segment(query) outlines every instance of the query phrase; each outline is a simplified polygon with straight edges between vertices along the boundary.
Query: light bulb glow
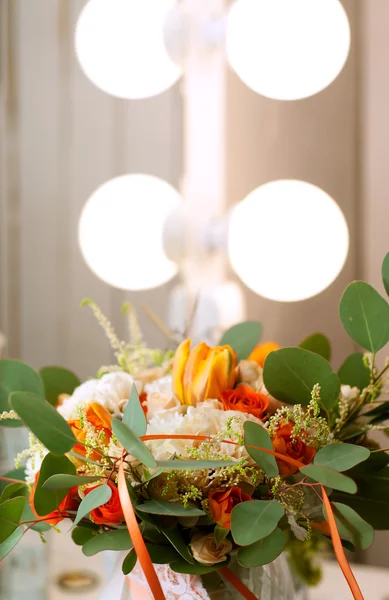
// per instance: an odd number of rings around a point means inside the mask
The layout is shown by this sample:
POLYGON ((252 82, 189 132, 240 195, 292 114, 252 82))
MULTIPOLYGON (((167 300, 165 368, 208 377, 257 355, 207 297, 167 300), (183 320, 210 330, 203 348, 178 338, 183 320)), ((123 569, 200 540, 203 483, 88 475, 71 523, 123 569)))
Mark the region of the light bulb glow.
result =
POLYGON ((316 295, 328 287, 336 278, 343 268, 348 253, 349 237, 347 224, 344 216, 337 203, 323 190, 309 183, 295 180, 278 180, 263 185, 252 192, 241 202, 234 207, 230 219, 228 246, 231 264, 237 274, 248 287, 258 294, 269 299, 280 301, 296 301, 306 299, 316 295))
POLYGON ((115 287, 128 290, 143 290, 156 287, 170 280, 177 272, 177 265, 168 259, 164 251, 163 238, 164 225, 171 211, 179 206, 181 198, 178 192, 166 182, 154 176, 139 174, 132 174, 115 178, 105 183, 95 191, 84 206, 79 223, 79 242, 84 259, 92 271, 105 282, 115 287))
POLYGON ((86 76, 98 87, 110 94, 118 97, 136 99, 149 97, 163 92, 175 83, 181 74, 181 70, 170 58, 165 47, 163 29, 165 20, 169 12, 175 5, 175 0, 89 0, 81 13, 76 26, 75 41, 76 54, 86 76))
POLYGON ((256 92, 270 98, 282 100, 295 100, 311 96, 326 88, 338 75, 346 62, 350 47, 350 27, 346 12, 339 0, 237 0, 231 8, 227 22, 226 43, 227 56, 231 66, 245 84, 256 92))

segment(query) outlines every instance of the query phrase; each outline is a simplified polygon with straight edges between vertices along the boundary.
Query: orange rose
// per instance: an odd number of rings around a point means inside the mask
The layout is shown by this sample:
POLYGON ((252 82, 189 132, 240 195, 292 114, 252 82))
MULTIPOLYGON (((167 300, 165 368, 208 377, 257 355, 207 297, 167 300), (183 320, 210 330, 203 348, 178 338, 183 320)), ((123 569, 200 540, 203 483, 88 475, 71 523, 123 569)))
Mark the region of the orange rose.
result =
MULTIPOLYGON (((108 484, 112 491, 111 497, 107 503, 91 511, 90 515, 94 522, 101 525, 108 524, 118 524, 122 522, 124 518, 117 487, 109 480, 108 484)), ((85 488, 85 496, 89 493, 98 486, 85 488)))
MULTIPOLYGON (((313 459, 316 453, 315 449, 305 444, 299 436, 293 439, 291 435, 294 424, 291 421, 282 425, 275 433, 272 438, 273 447, 275 452, 282 454, 299 461, 305 465, 308 465, 313 459)), ((297 472, 298 468, 283 461, 277 458, 277 462, 279 467, 280 477, 286 477, 297 472)))
POLYGON ((35 481, 29 497, 30 506, 37 519, 45 519, 45 522, 49 524, 55 525, 68 516, 68 511, 76 511, 81 500, 78 494, 78 487, 76 486, 71 488, 59 505, 58 509, 51 512, 44 516, 40 515, 36 512, 34 503, 35 493, 40 473, 38 472, 35 477, 35 481))
POLYGON ((222 391, 233 387, 235 380, 236 354, 229 345, 210 348, 206 343, 200 343, 191 350, 191 340, 187 339, 180 344, 175 353, 172 374, 174 394, 182 404, 191 406, 208 399, 218 399, 222 391))
POLYGON ((234 507, 239 503, 252 500, 252 498, 247 494, 243 493, 241 489, 236 485, 228 490, 216 490, 209 495, 209 512, 214 522, 227 529, 230 529, 231 523, 231 513, 234 507))
POLYGON ((268 409, 269 401, 265 395, 257 393, 248 385, 239 385, 236 389, 228 390, 222 392, 220 398, 225 410, 233 410, 251 414, 259 419, 261 419, 268 409))
POLYGON ((252 351, 247 360, 255 362, 263 368, 266 357, 272 352, 279 349, 279 345, 274 342, 270 341, 263 344, 259 345, 252 351))
POLYGON ((148 393, 144 392, 140 394, 139 398, 142 408, 143 411, 146 417, 147 417, 148 408, 147 403, 147 394, 148 393))
MULTIPOLYGON (((109 443, 112 435, 111 427, 112 417, 104 407, 98 403, 91 403, 85 406, 85 416, 87 421, 94 427, 97 432, 104 430, 105 435, 103 440, 105 444, 109 443)), ((81 422, 77 419, 68 421, 68 422, 77 440, 84 443, 86 439, 87 433, 86 429, 81 427, 81 422)), ((81 444, 76 444, 73 449, 73 451, 85 457, 85 447, 81 444)), ((98 460, 101 455, 97 452, 92 452, 89 457, 93 460, 98 460)), ((70 459, 73 461, 78 459, 70 459)))

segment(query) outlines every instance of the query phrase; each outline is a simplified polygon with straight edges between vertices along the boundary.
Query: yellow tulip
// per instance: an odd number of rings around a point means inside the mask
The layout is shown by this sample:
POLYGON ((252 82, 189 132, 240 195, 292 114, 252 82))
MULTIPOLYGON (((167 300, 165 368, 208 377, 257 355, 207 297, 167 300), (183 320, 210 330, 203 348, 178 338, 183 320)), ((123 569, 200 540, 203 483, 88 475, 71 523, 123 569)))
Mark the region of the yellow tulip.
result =
POLYGON ((236 355, 230 346, 218 346, 211 348, 205 343, 200 343, 191 351, 191 340, 187 339, 181 343, 176 352, 173 365, 173 391, 182 404, 193 406, 207 399, 219 399, 222 391, 233 388, 235 381, 236 355))

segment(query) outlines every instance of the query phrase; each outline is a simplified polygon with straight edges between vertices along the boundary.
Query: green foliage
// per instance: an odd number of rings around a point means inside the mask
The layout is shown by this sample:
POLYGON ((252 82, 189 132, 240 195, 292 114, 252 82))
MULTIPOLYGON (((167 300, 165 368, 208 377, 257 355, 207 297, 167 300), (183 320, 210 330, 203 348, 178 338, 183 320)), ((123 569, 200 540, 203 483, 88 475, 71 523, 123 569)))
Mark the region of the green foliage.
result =
MULTIPOLYGON (((44 399, 44 389, 43 382, 39 374, 30 367, 21 361, 15 360, 2 359, 0 362, 0 414, 4 411, 9 411, 10 406, 8 400, 11 393, 16 392, 29 392, 38 396, 44 399)), ((20 421, 12 419, 7 419, 0 422, 0 426, 17 427, 23 426, 20 421)))
POLYGON ((388 295, 389 295, 389 253, 387 253, 384 259, 382 266, 382 277, 385 289, 388 295))
POLYGON ((143 504, 139 504, 137 507, 137 511, 143 512, 151 514, 183 517, 187 517, 200 516, 205 514, 204 511, 197 508, 186 508, 181 504, 173 502, 164 501, 160 500, 152 500, 143 504))
POLYGON ((45 398, 51 405, 56 406, 58 402, 58 396, 61 394, 67 394, 71 395, 74 391, 81 383, 78 377, 72 372, 66 369, 58 367, 52 367, 48 366, 41 369, 40 374, 44 384, 45 394, 45 398))
POLYGON ((216 542, 216 545, 218 548, 223 541, 229 534, 229 529, 226 528, 217 524, 216 525, 214 529, 214 534, 216 542))
POLYGON ((353 509, 376 530, 385 530, 389 529, 389 467, 385 467, 384 469, 370 474, 366 473, 361 473, 356 479, 358 486, 358 492, 354 495, 350 495, 338 492, 334 492, 331 496, 331 500, 345 504, 353 509))
POLYGON ((195 564, 195 561, 180 530, 176 527, 170 529, 166 527, 159 527, 159 529, 184 560, 188 563, 195 564))
POLYGON ((335 443, 324 447, 317 452, 314 459, 315 464, 325 465, 341 472, 346 471, 358 464, 368 459, 371 451, 364 447, 345 443, 335 443))
MULTIPOLYGON (((30 527, 32 522, 37 519, 36 515, 32 511, 29 501, 26 501, 22 515, 21 520, 24 522, 29 521, 31 522, 29 526, 30 527)), ((51 525, 49 523, 42 521, 44 522, 38 522, 32 525, 31 529, 40 533, 48 532, 51 528, 51 525)))
POLYGON ((0 545, 0 561, 4 559, 7 554, 15 547, 20 540, 24 533, 24 526, 19 526, 14 530, 12 534, 7 537, 0 545))
POLYGON ((284 514, 284 510, 280 504, 274 500, 265 501, 263 500, 253 500, 237 504, 232 511, 231 522, 231 531, 235 542, 241 546, 248 546, 270 535, 274 530, 284 514))
MULTIPOLYGON (((268 433, 262 426, 254 422, 246 421, 244 424, 244 443, 249 445, 262 447, 269 450, 273 450, 272 442, 268 433)), ((268 477, 276 477, 279 473, 279 469, 275 457, 262 451, 247 447, 246 448, 248 453, 256 463, 265 473, 268 477)))
POLYGON ((187 470, 210 469, 214 469, 222 467, 227 467, 235 465, 236 463, 232 461, 214 460, 205 460, 197 459, 183 460, 178 459, 174 460, 158 461, 158 466, 162 473, 167 470, 187 470))
POLYGON ((382 348, 389 340, 389 306, 385 299, 381 297, 375 289, 366 283, 359 281, 355 281, 348 286, 345 291, 340 302, 339 312, 341 321, 346 331, 354 341, 364 348, 372 352, 376 352, 382 348))
POLYGON ((270 535, 248 546, 241 547, 238 552, 238 561, 241 566, 249 568, 267 564, 276 559, 284 550, 286 542, 283 532, 277 527, 270 535))
POLYGON ((130 397, 125 409, 123 417, 123 421, 133 432, 139 436, 142 436, 146 434, 147 424, 146 418, 142 408, 141 404, 135 384, 133 384, 131 390, 130 397))
POLYGON ((343 491, 349 494, 353 494, 357 492, 357 487, 354 481, 349 477, 341 473, 330 467, 317 464, 312 464, 301 468, 300 472, 314 480, 330 488, 343 491))
POLYGON ((223 335, 217 345, 230 345, 236 353, 238 360, 243 360, 247 358, 258 343, 260 339, 262 331, 262 327, 260 323, 252 321, 247 321, 235 325, 228 329, 223 335))
POLYGON ((368 420, 369 424, 373 425, 389 419, 389 403, 388 401, 382 402, 374 407, 373 409, 367 411, 363 413, 364 419, 368 420))
POLYGON ((124 447, 129 454, 135 457, 148 468, 151 469, 157 468, 157 464, 150 451, 135 433, 124 423, 116 419, 113 419, 112 424, 112 430, 115 436, 123 447, 124 447))
POLYGON ((106 531, 95 535, 91 538, 83 545, 82 550, 83 554, 89 557, 106 550, 119 551, 130 550, 133 546, 130 536, 127 529, 116 529, 118 530, 106 531))
POLYGON ((350 355, 343 363, 338 372, 341 384, 348 385, 352 387, 356 387, 362 390, 369 385, 371 376, 369 368, 365 366, 363 359, 363 353, 359 352, 350 355))
POLYGON ((75 475, 76 471, 75 466, 64 456, 59 456, 49 453, 45 457, 42 463, 36 488, 34 498, 34 506, 36 511, 39 516, 45 516, 58 508, 59 505, 67 494, 67 490, 52 490, 43 489, 43 483, 53 475, 57 474, 59 472, 65 474, 75 475))
POLYGON ((13 392, 10 397, 10 402, 11 406, 25 424, 50 452, 60 455, 70 451, 77 441, 70 427, 63 417, 43 398, 28 392, 13 392))
POLYGON ((365 461, 357 465, 347 472, 347 474, 354 479, 357 480, 366 476, 371 476, 376 473, 384 469, 388 465, 389 461, 389 455, 385 452, 375 452, 370 454, 369 458, 365 461))
POLYGON ((0 504, 0 544, 4 542, 18 528, 26 501, 25 497, 17 497, 6 500, 0 504))
POLYGON ((74 521, 74 525, 78 524, 81 519, 87 515, 93 510, 105 504, 110 500, 112 493, 112 489, 106 484, 97 487, 93 489, 89 493, 85 495, 78 508, 76 517, 74 521))
POLYGON ((52 490, 67 490, 71 488, 71 487, 83 485, 102 480, 101 476, 82 476, 67 474, 55 474, 48 478, 42 485, 43 489, 52 490))
POLYGON ((175 549, 171 546, 162 545, 153 543, 145 543, 150 556, 153 563, 158 564, 168 564, 174 561, 181 560, 180 556, 175 549))
POLYGON ((311 399, 312 390, 315 384, 319 384, 321 389, 321 404, 327 410, 332 410, 337 404, 340 392, 340 381, 328 362, 319 355, 302 348, 285 348, 272 352, 266 359, 263 373, 264 383, 270 394, 279 400, 289 404, 300 404, 307 406, 311 399))
POLYGON ((331 346, 329 341, 327 337, 320 333, 314 333, 303 340, 299 345, 299 347, 308 350, 317 354, 321 356, 329 362, 331 358, 331 346))
POLYGON ((197 575, 204 575, 218 570, 228 565, 228 560, 222 563, 218 563, 211 566, 207 566, 199 563, 189 564, 185 560, 180 559, 171 563, 170 567, 174 572, 181 573, 197 575))
POLYGON ((134 549, 132 549, 127 555, 124 560, 122 564, 122 571, 124 575, 128 575, 132 571, 135 566, 137 562, 137 556, 134 549))
POLYGON ((82 546, 96 535, 96 531, 90 528, 82 526, 78 526, 73 529, 71 536, 75 544, 79 546, 82 546))
MULTIPOLYGON (((22 468, 13 469, 2 475, 4 478, 8 478, 20 480, 21 482, 25 481, 25 472, 24 468, 20 467, 22 468)), ((0 480, 0 495, 8 485, 8 481, 0 480)))
MULTIPOLYGON (((350 507, 344 504, 333 502, 331 502, 340 537, 351 542, 356 547, 362 549, 367 549, 372 544, 374 537, 374 529, 350 507)), ((328 521, 327 515, 323 505, 323 512, 324 516, 328 521)))
POLYGON ((0 498, 0 504, 5 501, 12 498, 19 497, 27 497, 28 493, 28 488, 26 484, 22 482, 18 483, 12 483, 6 486, 3 491, 0 498))

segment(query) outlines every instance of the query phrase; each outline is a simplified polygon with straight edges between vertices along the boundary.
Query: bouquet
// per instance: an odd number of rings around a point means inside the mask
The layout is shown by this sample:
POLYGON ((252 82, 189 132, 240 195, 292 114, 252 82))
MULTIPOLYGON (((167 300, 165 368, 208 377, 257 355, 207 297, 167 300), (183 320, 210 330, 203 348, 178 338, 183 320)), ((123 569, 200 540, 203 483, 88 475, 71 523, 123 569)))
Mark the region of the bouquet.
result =
MULTIPOLYGON (((297 347, 280 348, 272 341, 258 346, 261 324, 247 321, 230 328, 215 347, 182 339, 175 350, 149 349, 144 342, 131 306, 125 306, 130 322, 131 342, 122 342, 95 303, 87 301, 105 331, 115 353, 116 364, 100 368, 97 378, 82 383, 68 370, 49 366, 38 373, 21 361, 0 360, 0 391, 1 425, 8 427, 26 426, 30 432, 30 446, 16 457, 16 470, 0 478, 3 488, 0 500, 0 559, 9 553, 29 528, 42 535, 65 517, 73 522, 71 536, 87 557, 107 549, 127 552, 121 567, 125 575, 144 578, 156 599, 167 596, 163 577, 189 580, 200 588, 210 574, 227 581, 247 600, 256 597, 237 575, 236 564, 241 571, 270 563, 286 550, 292 564, 303 579, 314 582, 319 577, 312 556, 330 542, 355 599, 363 598, 343 550, 366 549, 372 542, 375 529, 389 529, 389 456, 370 435, 377 430, 388 435, 389 406, 387 380, 389 360, 379 370, 376 354, 389 340, 389 303, 369 285, 358 280, 348 286, 340 302, 340 319, 349 336, 365 351, 348 356, 337 373, 330 367, 330 344, 323 334, 313 334, 297 347)), ((389 253, 383 262, 383 282, 389 295, 389 253)))

